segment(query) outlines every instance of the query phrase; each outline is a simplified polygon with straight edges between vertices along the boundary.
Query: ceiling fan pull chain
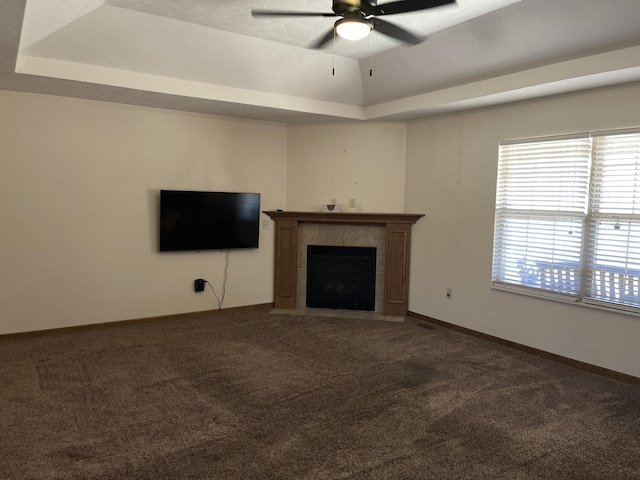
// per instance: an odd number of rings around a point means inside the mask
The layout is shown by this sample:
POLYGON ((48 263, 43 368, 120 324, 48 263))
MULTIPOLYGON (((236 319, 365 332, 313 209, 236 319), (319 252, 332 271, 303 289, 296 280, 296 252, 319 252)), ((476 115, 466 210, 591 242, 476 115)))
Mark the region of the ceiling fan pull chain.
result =
POLYGON ((371 33, 370 38, 370 65, 369 76, 372 77, 373 65, 373 36, 371 33))
POLYGON ((333 62, 332 69, 332 76, 335 76, 335 56, 336 36, 336 32, 334 27, 333 32, 333 43, 332 62, 333 62))

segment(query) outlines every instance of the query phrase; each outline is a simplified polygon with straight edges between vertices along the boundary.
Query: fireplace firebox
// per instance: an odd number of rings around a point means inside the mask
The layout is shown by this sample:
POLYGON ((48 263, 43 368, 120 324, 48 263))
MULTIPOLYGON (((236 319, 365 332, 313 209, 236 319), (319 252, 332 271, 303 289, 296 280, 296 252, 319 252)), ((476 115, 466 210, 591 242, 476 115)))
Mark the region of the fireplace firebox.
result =
POLYGON ((316 245, 307 245, 307 275, 306 306, 312 308, 326 308, 371 311, 375 311, 376 247, 363 247, 316 245))

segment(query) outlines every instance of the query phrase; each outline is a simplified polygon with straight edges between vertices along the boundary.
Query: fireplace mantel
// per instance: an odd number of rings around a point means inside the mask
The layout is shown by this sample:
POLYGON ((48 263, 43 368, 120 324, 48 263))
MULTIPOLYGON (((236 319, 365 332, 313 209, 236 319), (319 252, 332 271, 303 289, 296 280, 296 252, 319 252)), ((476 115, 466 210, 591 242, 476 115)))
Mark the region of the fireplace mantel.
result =
POLYGON ((354 224, 386 225, 391 223, 398 224, 414 224, 425 215, 421 214, 389 213, 366 213, 314 212, 276 211, 263 211, 274 220, 294 220, 299 222, 312 223, 354 224))
POLYGON ((298 223, 337 224, 386 227, 384 296, 383 314, 394 316, 405 316, 408 308, 409 274, 411 231, 411 226, 424 216, 423 214, 387 213, 363 213, 263 211, 275 221, 274 303, 276 308, 296 309, 298 246, 298 223))

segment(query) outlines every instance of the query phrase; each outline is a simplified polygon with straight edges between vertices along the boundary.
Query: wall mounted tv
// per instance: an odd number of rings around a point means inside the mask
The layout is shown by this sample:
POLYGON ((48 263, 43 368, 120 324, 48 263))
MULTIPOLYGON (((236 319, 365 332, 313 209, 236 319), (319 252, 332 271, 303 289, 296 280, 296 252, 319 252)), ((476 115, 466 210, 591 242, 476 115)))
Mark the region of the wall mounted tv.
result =
POLYGON ((160 190, 159 248, 160 252, 238 249, 258 249, 260 212, 260 193, 213 192, 166 190, 160 190))

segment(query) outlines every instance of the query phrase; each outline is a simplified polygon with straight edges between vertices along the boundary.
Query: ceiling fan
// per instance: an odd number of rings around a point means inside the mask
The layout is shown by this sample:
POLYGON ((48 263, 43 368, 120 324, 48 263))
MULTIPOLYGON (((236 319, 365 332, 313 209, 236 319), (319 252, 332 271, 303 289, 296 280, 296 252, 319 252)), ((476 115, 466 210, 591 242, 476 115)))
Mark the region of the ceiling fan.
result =
POLYGON ((321 48, 334 38, 334 32, 344 38, 351 40, 358 40, 364 38, 373 30, 390 37, 412 45, 419 43, 423 40, 410 32, 378 17, 388 15, 418 11, 455 3, 457 0, 400 0, 378 5, 376 0, 333 0, 332 13, 294 11, 280 10, 268 10, 252 9, 252 16, 287 16, 310 17, 343 17, 335 22, 334 27, 315 43, 311 48, 321 48))

